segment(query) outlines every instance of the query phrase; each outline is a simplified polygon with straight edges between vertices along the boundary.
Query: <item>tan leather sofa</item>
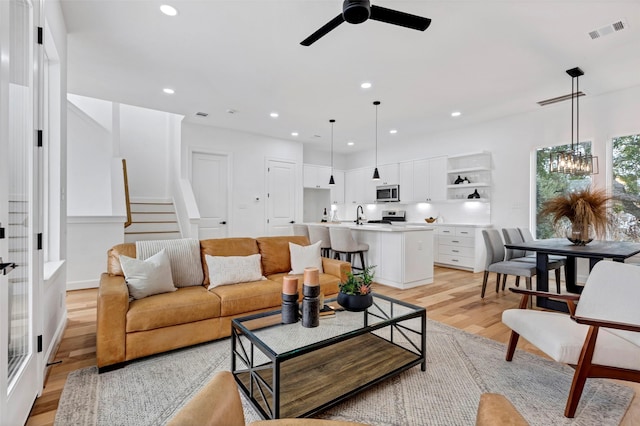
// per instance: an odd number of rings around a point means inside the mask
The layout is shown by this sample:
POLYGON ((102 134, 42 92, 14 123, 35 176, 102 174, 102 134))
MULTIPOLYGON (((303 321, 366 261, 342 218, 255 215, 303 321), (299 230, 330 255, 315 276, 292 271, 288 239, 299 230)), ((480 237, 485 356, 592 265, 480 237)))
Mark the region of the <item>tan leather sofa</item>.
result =
MULTIPOLYGON (((119 259, 120 254, 136 258, 135 243, 118 244, 108 251, 107 272, 102 274, 98 293, 97 310, 97 366, 101 372, 129 360, 230 336, 232 319, 238 317, 279 308, 281 304, 282 280, 291 270, 289 242, 301 245, 309 245, 309 238, 302 236, 284 236, 278 237, 210 239, 200 241, 201 261, 205 278, 202 285, 180 288, 174 292, 159 294, 136 300, 129 301, 129 294, 119 259), (245 256, 260 253, 262 272, 267 280, 219 286, 208 291, 209 277, 205 256, 245 256)), ((322 258, 324 272, 320 277, 321 291, 328 297, 338 294, 338 283, 345 279, 351 268, 349 263, 327 258, 322 258)), ((302 295, 302 275, 299 284, 299 294, 302 295)))

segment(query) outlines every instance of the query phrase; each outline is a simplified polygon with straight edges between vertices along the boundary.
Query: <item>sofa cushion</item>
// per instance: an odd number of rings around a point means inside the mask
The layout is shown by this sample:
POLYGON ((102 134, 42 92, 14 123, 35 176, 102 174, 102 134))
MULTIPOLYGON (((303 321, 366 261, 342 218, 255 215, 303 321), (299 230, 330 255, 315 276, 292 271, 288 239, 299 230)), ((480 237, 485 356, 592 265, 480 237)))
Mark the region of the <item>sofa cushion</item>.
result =
POLYGON ((320 241, 310 245, 302 246, 289 242, 291 269, 290 274, 303 274, 306 267, 314 267, 318 269, 320 273, 323 273, 321 254, 321 246, 322 242, 320 241))
POLYGON ((120 255, 125 255, 131 258, 136 258, 136 249, 134 243, 124 243, 113 246, 108 252, 107 273, 112 276, 124 276, 124 273, 121 267, 120 259, 120 255))
POLYGON ((216 295, 209 292, 202 286, 181 287, 176 292, 159 294, 152 297, 131 301, 126 317, 126 332, 144 331, 213 318, 220 316, 220 300, 216 295))
POLYGON ((136 242, 136 251, 138 259, 147 259, 163 249, 167 252, 170 262, 173 279, 176 287, 185 287, 203 284, 204 275, 200 259, 200 247, 199 240, 187 238, 183 239, 159 240, 142 240, 136 242))
POLYGON ((262 275, 261 269, 260 254, 246 256, 215 256, 205 255, 206 262, 209 272, 209 277, 210 283, 208 288, 209 290, 221 285, 227 285, 262 280, 267 280, 262 275))
POLYGON ((120 256, 121 265, 124 272, 129 294, 134 299, 140 299, 157 294, 176 291, 173 281, 169 258, 164 249, 145 260, 134 259, 124 255, 120 256))
POLYGON ((273 308, 281 306, 282 300, 282 284, 280 283, 268 280, 235 284, 237 285, 218 286, 209 291, 220 298, 220 304, 221 316, 225 316, 236 315, 245 313, 249 314, 252 311, 269 308, 273 308))
POLYGON ((255 254, 259 254, 258 244, 256 240, 252 238, 224 238, 222 239, 208 239, 200 241, 201 260, 204 273, 204 284, 206 285, 210 284, 207 264, 205 255, 216 256, 246 256, 255 254))
POLYGON ((304 246, 309 245, 309 239, 305 236, 278 236, 274 237, 261 237, 256 239, 262 259, 262 265, 263 275, 268 277, 270 275, 284 272, 289 273, 291 269, 289 242, 304 246))
MULTIPOLYGON (((336 276, 324 273, 319 274, 320 290, 323 294, 327 295, 331 295, 335 294, 339 292, 339 285, 340 279, 336 276)), ((278 274, 269 275, 267 279, 277 282, 282 285, 283 280, 284 276, 291 275, 287 273, 280 273, 278 274)), ((302 294, 303 278, 303 274, 297 274, 292 276, 298 277, 298 292, 301 297, 302 294)))

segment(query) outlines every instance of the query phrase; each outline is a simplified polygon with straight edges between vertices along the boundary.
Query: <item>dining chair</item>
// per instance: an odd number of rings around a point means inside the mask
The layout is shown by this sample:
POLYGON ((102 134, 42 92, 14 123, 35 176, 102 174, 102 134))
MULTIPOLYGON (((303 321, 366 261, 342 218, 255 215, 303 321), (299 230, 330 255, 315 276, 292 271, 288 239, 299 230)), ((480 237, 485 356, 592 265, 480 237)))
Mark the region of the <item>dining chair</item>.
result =
MULTIPOLYGON (((528 228, 518 228, 524 242, 529 242, 535 240, 531 232, 528 228)), ((548 255, 549 260, 559 261, 563 261, 566 269, 566 260, 567 260, 566 256, 556 255, 548 255)), ((528 252, 527 250, 526 254, 527 256, 531 255, 535 256, 535 252, 528 252)))
POLYGON ((564 413, 565 417, 574 417, 587 378, 609 378, 636 382, 640 382, 640 310, 637 302, 640 298, 640 268, 620 262, 604 260, 596 264, 588 277, 581 295, 567 294, 560 295, 512 288, 513 292, 523 295, 519 309, 504 310, 501 321, 512 330, 506 354, 506 361, 511 361, 520 336, 541 350, 556 361, 572 366, 575 370, 564 413), (565 300, 569 308, 570 316, 563 313, 526 309, 528 297, 544 295, 565 300))
MULTIPOLYGON (((507 248, 505 260, 509 260, 530 263, 536 266, 537 260, 536 253, 528 254, 525 250, 513 249, 507 248)), ((566 258, 558 260, 549 259, 547 268, 550 270, 554 270, 556 282, 556 290, 559 295, 561 292, 561 278, 560 269, 566 265, 566 258)), ((503 228, 502 231, 504 238, 505 244, 513 244, 525 242, 521 233, 517 228, 503 228)), ((519 277, 516 277, 516 286, 519 286, 519 277)))
POLYGON ((293 231, 293 235, 296 236, 305 236, 309 239, 309 235, 308 226, 305 224, 294 224, 292 225, 293 231))
POLYGON ((525 277, 527 289, 531 289, 531 278, 536 275, 536 265, 525 262, 520 262, 505 260, 505 250, 503 241, 499 231, 495 229, 484 229, 482 232, 486 250, 486 258, 484 275, 481 293, 481 297, 484 299, 489 273, 494 272, 497 274, 496 287, 496 293, 500 288, 500 281, 502 277, 502 289, 504 290, 507 275, 513 275, 517 277, 525 277))
POLYGON ((331 240, 331 250, 333 251, 335 259, 341 259, 341 255, 345 253, 346 261, 352 263, 352 269, 364 270, 365 268, 364 252, 369 250, 369 244, 359 243, 354 239, 350 228, 346 228, 331 226, 329 229, 331 240), (352 255, 359 254, 360 260, 360 268, 354 266, 352 260, 352 255))
POLYGON ((321 241, 320 247, 322 256, 330 258, 331 256, 331 240, 329 230, 327 226, 321 225, 308 225, 307 228, 308 228, 309 238, 311 244, 315 244, 316 242, 321 241))

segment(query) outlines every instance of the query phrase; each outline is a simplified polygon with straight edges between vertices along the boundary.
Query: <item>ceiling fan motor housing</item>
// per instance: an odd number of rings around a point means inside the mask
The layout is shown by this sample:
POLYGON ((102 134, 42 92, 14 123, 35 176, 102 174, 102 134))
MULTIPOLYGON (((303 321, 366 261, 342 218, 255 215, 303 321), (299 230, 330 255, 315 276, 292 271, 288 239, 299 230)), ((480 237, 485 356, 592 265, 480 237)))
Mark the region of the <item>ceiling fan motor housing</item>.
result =
POLYGON ((363 22, 370 18, 370 0, 345 0, 343 4, 343 17, 346 22, 353 24, 358 24, 363 22))

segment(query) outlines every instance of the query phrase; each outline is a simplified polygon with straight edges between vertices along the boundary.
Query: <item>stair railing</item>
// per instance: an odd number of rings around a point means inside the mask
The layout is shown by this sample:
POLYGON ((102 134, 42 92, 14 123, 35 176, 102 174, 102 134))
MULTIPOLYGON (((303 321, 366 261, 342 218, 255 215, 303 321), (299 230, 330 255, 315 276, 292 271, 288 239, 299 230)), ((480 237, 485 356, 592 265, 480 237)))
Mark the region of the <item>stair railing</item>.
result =
POLYGON ((125 228, 132 224, 132 218, 130 202, 129 194, 128 181, 126 161, 125 159, 122 159, 123 174, 124 180, 125 199, 126 203, 126 210, 127 218, 124 224, 125 228))

